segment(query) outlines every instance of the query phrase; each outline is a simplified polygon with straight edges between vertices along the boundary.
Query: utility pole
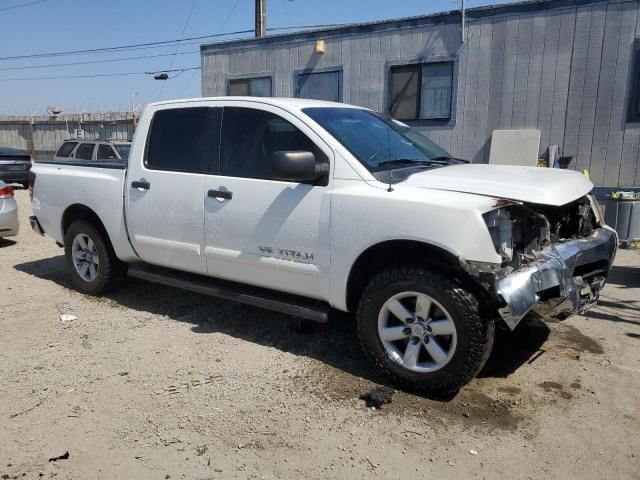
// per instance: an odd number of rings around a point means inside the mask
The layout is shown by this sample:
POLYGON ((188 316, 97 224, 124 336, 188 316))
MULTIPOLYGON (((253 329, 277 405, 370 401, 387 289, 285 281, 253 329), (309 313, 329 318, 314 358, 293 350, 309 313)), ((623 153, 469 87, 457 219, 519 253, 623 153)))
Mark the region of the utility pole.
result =
POLYGON ((264 37, 266 34, 266 0, 255 0, 255 37, 258 38, 264 37))
POLYGON ((131 101, 132 121, 132 128, 134 132, 135 132, 137 125, 136 109, 135 98, 138 94, 138 92, 136 92, 131 95, 131 101))
POLYGON ((464 44, 466 40, 466 19, 465 4, 465 0, 461 0, 461 43, 464 44))

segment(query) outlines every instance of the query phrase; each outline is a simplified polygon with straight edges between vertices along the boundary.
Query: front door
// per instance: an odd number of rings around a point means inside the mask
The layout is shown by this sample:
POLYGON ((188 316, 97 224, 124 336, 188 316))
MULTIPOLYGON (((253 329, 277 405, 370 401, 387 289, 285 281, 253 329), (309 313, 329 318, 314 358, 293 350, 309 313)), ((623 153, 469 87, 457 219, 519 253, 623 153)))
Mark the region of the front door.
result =
POLYGON ((205 181, 205 250, 209 275, 316 298, 326 298, 328 294, 328 276, 330 264, 329 222, 330 216, 330 175, 318 183, 298 183, 274 180, 271 169, 271 155, 277 151, 313 151, 318 162, 330 162, 332 155, 330 148, 306 125, 290 113, 273 106, 239 101, 224 102, 221 142, 221 175, 209 175, 205 181))
MULTIPOLYGON (((147 115, 139 127, 143 131, 149 126, 149 133, 145 152, 136 151, 131 155, 131 159, 139 159, 130 163, 125 188, 127 202, 126 215, 130 239, 137 253, 145 262, 191 272, 206 274, 207 268, 204 253, 204 179, 211 166, 218 163, 221 109, 205 106, 185 106, 178 104, 157 107, 147 115)), ((143 148, 142 142, 137 142, 134 148, 143 148)))

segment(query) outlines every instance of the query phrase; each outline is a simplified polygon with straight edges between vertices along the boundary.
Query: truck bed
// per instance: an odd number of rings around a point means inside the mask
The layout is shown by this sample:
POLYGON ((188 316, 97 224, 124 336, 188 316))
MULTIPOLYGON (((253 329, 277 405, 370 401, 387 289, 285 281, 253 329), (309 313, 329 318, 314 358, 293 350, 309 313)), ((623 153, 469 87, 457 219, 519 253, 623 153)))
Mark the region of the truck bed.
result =
POLYGON ((63 213, 70 207, 77 205, 94 213, 102 223, 118 256, 123 259, 136 259, 129 243, 123 216, 123 188, 127 166, 125 162, 71 161, 51 161, 36 161, 31 169, 35 176, 36 187, 32 204, 33 213, 38 219, 45 233, 60 243, 64 243, 62 228, 64 221, 63 213))

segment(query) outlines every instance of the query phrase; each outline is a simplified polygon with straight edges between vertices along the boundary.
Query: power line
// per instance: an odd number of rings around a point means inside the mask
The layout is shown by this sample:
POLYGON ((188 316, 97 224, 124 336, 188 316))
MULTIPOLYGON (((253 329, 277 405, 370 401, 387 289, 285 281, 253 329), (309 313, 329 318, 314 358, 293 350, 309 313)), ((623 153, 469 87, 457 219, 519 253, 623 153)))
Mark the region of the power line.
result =
POLYGON ((179 52, 177 54, 171 53, 167 53, 152 55, 147 55, 139 56, 108 59, 88 61, 74 62, 40 65, 32 65, 17 67, 12 67, 0 68, 0 71, 4 71, 28 69, 49 68, 65 66, 72 66, 90 64, 106 63, 124 61, 144 59, 163 57, 177 55, 182 55, 198 53, 201 52, 198 50, 189 50, 191 51, 179 52))
MULTIPOLYGON (((202 40, 249 33, 254 33, 253 29, 250 30, 242 30, 230 32, 205 35, 190 37, 179 39, 123 45, 118 46, 79 50, 39 53, 23 55, 0 57, 0 61, 15 60, 20 60, 36 58, 44 58, 71 55, 77 55, 103 53, 116 51, 146 49, 153 48, 164 48, 173 46, 177 43, 183 45, 200 43, 193 40, 202 40)), ((305 25, 286 27, 269 28, 270 32, 299 29, 322 28, 339 26, 336 24, 318 24, 314 25, 305 25)))
POLYGON ((20 78, 14 78, 0 79, 0 82, 17 81, 26 81, 49 80, 67 79, 88 78, 123 76, 142 75, 151 75, 161 73, 178 72, 178 74, 169 78, 174 78, 178 75, 186 71, 201 69, 200 65, 196 67, 191 67, 167 70, 136 72, 109 73, 107 74, 90 74, 80 75, 58 76, 42 77, 20 78))
MULTIPOLYGON (((219 35, 223 31, 236 9, 239 3, 239 0, 236 0, 232 7, 228 13, 218 32, 219 35)), ((182 97, 195 77, 196 71, 193 71, 190 76, 185 85, 180 95, 182 97)))
MULTIPOLYGON (((180 36, 180 41, 183 38, 187 28, 197 1, 198 0, 193 0, 187 17, 180 36)), ((178 52, 179 47, 180 49, 180 45, 178 42, 175 49, 174 54, 171 58, 171 60, 168 68, 171 69, 173 66, 175 60, 175 56, 178 52)), ((163 92, 167 82, 163 82, 156 100, 159 100, 163 92)))
POLYGON ((15 9, 29 6, 46 2, 47 0, 36 0, 34 1, 25 3, 11 6, 9 7, 0 8, 0 12, 2 12, 15 9))
POLYGON ((240 31, 230 32, 222 34, 214 34, 190 37, 182 39, 178 39, 144 43, 124 45, 91 49, 79 50, 33 54, 13 56, 4 57, 0 57, 0 60, 15 60, 33 58, 40 58, 82 54, 124 50, 133 49, 139 47, 166 46, 176 43, 197 40, 201 40, 209 38, 224 36, 254 32, 251 30, 242 30, 240 31))

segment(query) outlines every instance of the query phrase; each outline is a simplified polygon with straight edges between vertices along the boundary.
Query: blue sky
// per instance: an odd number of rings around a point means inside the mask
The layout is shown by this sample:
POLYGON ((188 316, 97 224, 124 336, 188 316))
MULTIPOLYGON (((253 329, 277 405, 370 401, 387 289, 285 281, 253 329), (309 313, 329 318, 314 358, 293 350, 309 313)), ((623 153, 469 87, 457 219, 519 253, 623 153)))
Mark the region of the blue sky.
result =
MULTIPOLYGON (((0 0, 0 26, 2 33, 0 44, 0 57, 97 48, 223 33, 253 28, 254 0, 194 0, 162 0, 0 0)), ((200 74, 198 70, 185 72, 166 82, 156 81, 150 76, 140 75, 29 81, 1 81, 5 79, 138 72, 200 66, 198 50, 200 42, 179 47, 174 58, 175 46, 129 51, 17 60, 0 60, 0 115, 43 113, 48 105, 59 105, 66 112, 128 110, 133 92, 137 92, 136 102, 142 104, 159 99, 200 96, 201 92, 200 74), (157 57, 80 65, 45 68, 23 68, 52 64, 118 59, 161 54, 157 57)), ((350 23, 417 15, 458 8, 455 0, 268 0, 268 27, 286 27, 300 25, 350 23)), ((468 7, 507 2, 503 0, 487 1, 467 0, 468 7)))

